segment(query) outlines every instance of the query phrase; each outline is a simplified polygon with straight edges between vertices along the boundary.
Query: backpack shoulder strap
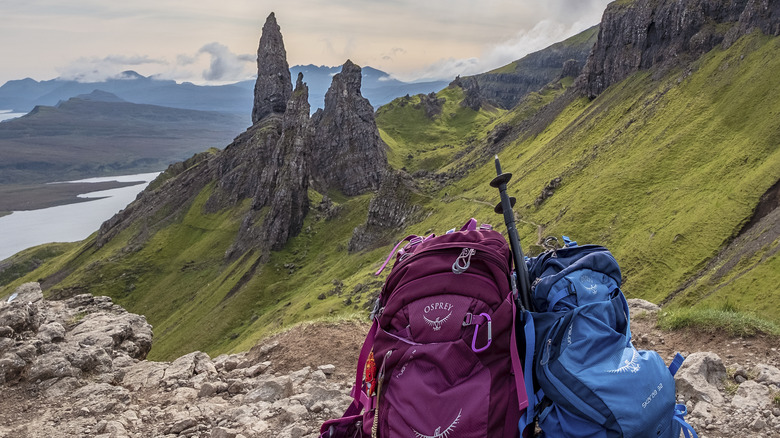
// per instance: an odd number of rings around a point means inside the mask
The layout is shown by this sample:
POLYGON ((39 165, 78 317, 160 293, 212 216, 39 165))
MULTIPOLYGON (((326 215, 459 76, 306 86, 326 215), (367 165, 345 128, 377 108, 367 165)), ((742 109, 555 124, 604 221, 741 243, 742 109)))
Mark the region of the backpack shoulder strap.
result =
POLYGON ((345 417, 359 414, 364 407, 369 407, 370 401, 370 397, 362 390, 362 382, 365 365, 369 355, 373 347, 374 341, 378 328, 378 324, 375 318, 360 351, 357 365, 355 383, 350 394, 353 398, 353 402, 348 408, 344 415, 345 417))

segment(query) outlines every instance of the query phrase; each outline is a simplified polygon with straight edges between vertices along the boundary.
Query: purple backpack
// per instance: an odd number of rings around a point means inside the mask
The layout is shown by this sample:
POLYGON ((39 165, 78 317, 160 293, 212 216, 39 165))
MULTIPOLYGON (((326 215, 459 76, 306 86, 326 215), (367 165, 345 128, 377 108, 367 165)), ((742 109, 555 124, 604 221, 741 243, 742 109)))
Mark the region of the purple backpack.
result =
POLYGON ((510 284, 512 258, 509 246, 501 234, 484 225, 478 228, 476 219, 472 219, 459 231, 453 231, 441 236, 409 236, 394 248, 378 275, 401 244, 408 242, 397 254, 394 266, 385 283, 372 313, 373 323, 360 353, 352 395, 354 399, 342 418, 326 421, 321 428, 321 438, 372 437, 454 438, 517 437, 520 413, 528 404, 515 337, 515 295, 510 284))

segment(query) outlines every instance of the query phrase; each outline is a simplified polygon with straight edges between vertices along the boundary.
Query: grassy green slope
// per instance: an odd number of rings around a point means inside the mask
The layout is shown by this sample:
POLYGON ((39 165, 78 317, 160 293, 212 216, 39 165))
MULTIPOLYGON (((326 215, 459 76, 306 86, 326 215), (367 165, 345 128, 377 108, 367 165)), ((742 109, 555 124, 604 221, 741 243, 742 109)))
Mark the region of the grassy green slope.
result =
POLYGON ((505 111, 489 107, 477 111, 461 105, 464 96, 462 87, 450 86, 436 93, 438 99, 444 99, 441 113, 430 118, 425 115, 425 110, 421 107, 421 95, 398 98, 377 110, 377 124, 382 138, 389 146, 388 160, 391 166, 398 169, 404 168, 411 173, 420 170, 435 171, 452 162, 460 151, 477 142, 480 136, 484 137, 488 124, 505 111))
MULTIPOLYGON (((504 169, 516 175, 509 188, 519 197, 517 212, 526 223, 522 230, 524 243, 537 241, 538 225, 544 235, 568 234, 583 242, 601 243, 610 246, 624 269, 626 294, 659 302, 671 294, 731 240, 749 219, 761 195, 780 178, 780 131, 775 116, 780 110, 780 91, 773 80, 773 71, 780 67, 780 39, 754 35, 744 38, 727 50, 716 49, 701 59, 686 79, 676 72, 663 81, 652 81, 649 73, 639 73, 614 86, 592 102, 582 99, 573 102, 540 136, 512 145, 502 153, 504 169), (545 185, 555 177, 562 177, 562 186, 538 208, 533 203, 545 185)), ((728 295, 767 318, 780 321, 780 292, 770 286, 758 292, 750 283, 775 284, 778 277, 776 256, 757 263, 752 272, 700 305, 714 305, 728 295)), ((492 190, 484 184, 493 171, 491 163, 456 184, 466 197, 481 201, 496 198, 492 190)), ((672 303, 697 304, 682 294, 672 303)))

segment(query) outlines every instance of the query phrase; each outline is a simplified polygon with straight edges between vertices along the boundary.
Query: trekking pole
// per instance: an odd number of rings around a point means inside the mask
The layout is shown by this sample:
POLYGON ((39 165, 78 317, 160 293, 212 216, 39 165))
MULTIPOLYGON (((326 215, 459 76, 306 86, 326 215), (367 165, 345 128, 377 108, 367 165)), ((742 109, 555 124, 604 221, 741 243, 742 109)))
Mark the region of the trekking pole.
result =
POLYGON ((503 173, 498 156, 496 154, 495 159, 495 164, 497 175, 490 183, 491 187, 498 188, 500 195, 501 202, 495 206, 494 211, 499 214, 503 214, 509 237, 511 250, 513 255, 518 284, 520 305, 522 310, 533 310, 531 301, 529 276, 516 227, 513 208, 517 198, 507 196, 506 185, 512 177, 512 173, 503 173))

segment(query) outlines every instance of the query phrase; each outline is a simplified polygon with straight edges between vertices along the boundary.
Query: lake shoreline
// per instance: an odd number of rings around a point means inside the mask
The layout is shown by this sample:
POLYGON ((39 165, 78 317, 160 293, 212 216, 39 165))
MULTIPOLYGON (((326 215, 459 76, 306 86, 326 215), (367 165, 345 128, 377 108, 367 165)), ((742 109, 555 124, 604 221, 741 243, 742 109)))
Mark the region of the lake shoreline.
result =
POLYGON ((12 184, 0 184, 0 218, 14 211, 28 211, 70 204, 93 201, 98 198, 88 198, 76 196, 84 193, 107 190, 144 184, 143 180, 127 182, 110 181, 89 183, 85 182, 61 183, 53 184, 26 184, 22 185, 12 184))
POLYGON ((45 184, 15 185, 0 185, 0 260, 4 260, 25 249, 49 242, 74 242, 83 240, 100 228, 101 224, 126 207, 161 173, 159 172, 146 173, 108 177, 96 177, 72 181, 45 184), (17 208, 31 208, 34 203, 36 207, 46 205, 52 206, 27 210, 17 208), (3 215, 9 208, 14 206, 12 214, 3 215))

